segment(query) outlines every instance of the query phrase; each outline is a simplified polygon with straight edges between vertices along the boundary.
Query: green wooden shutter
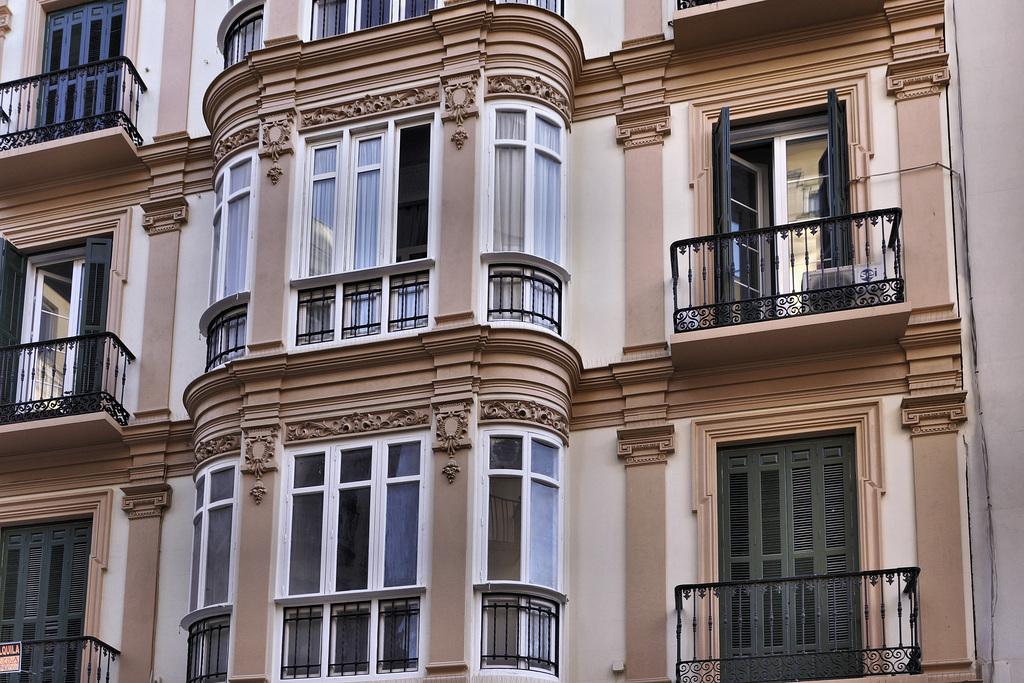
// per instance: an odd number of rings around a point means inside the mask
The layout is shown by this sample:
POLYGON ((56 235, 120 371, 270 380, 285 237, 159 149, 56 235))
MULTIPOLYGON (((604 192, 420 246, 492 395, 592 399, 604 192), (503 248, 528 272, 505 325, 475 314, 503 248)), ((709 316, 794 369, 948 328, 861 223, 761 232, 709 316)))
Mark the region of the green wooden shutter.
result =
MULTIPOLYGON (((78 334, 83 335, 106 332, 106 319, 112 247, 112 238, 88 238, 86 245, 86 256, 84 269, 78 334)), ((85 394, 102 390, 106 359, 106 340, 93 338, 80 343, 76 358, 76 394, 85 394)))
POLYGON ((849 153, 847 129, 846 103, 838 98, 836 91, 833 89, 828 91, 828 157, 829 161, 828 176, 829 180, 828 201, 830 216, 841 216, 849 213, 849 153))
POLYGON ((731 230, 730 200, 732 196, 731 185, 730 127, 729 108, 724 106, 720 113, 719 119, 712 127, 712 138, 713 217, 714 231, 719 234, 728 234, 731 230))
POLYGON ((25 294, 26 274, 26 258, 5 239, 0 246, 0 347, 20 344, 25 294))

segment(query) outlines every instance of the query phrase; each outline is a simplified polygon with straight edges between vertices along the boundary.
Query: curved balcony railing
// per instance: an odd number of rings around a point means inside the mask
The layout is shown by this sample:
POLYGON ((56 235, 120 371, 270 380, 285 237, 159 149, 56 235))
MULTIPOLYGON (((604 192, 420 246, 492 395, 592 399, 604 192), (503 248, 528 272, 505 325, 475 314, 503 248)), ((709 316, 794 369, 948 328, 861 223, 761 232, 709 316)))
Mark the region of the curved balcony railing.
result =
POLYGON ((558 651, 559 637, 559 605, 550 600, 530 595, 509 593, 483 595, 482 619, 481 668, 502 668, 545 672, 557 676, 559 665, 558 651))
POLYGON ((894 208, 849 215, 830 217, 762 229, 705 236, 675 242, 670 249, 674 303, 674 331, 679 332, 903 302, 904 296, 900 231, 901 209, 894 208))
POLYGON ((245 354, 247 315, 247 304, 230 308, 217 315, 210 323, 207 329, 207 349, 206 372, 230 360, 241 357, 245 354))
POLYGON ((712 4, 722 0, 677 0, 677 10, 681 10, 693 7, 712 4))
POLYGON ((144 141, 136 128, 141 94, 147 89, 132 63, 125 57, 117 57, 80 66, 47 73, 0 84, 0 151, 6 150, 120 126, 138 146, 144 141))
POLYGON ((261 48, 263 39, 263 6, 258 6, 239 17, 228 29, 224 41, 224 69, 243 60, 250 51, 261 48))
POLYGON ((732 680, 752 682, 849 678, 870 675, 916 674, 921 672, 918 578, 920 570, 916 567, 790 578, 766 579, 677 586, 675 590, 677 645, 676 681, 691 683, 732 680))
POLYGON ((94 637, 75 637, 21 641, 21 672, 0 674, 0 683, 41 683, 51 681, 81 682, 92 681, 117 681, 116 662, 121 652, 94 637))
POLYGON ((488 320, 494 321, 505 320, 519 321, 538 325, 560 334, 562 321, 562 282, 557 276, 541 268, 526 265, 510 264, 494 264, 489 267, 488 284, 488 320))
POLYGON ((5 347, 0 348, 0 424, 5 424, 72 415, 106 412, 122 425, 126 425, 130 416, 122 404, 128 365, 136 358, 113 333, 106 332, 5 347))

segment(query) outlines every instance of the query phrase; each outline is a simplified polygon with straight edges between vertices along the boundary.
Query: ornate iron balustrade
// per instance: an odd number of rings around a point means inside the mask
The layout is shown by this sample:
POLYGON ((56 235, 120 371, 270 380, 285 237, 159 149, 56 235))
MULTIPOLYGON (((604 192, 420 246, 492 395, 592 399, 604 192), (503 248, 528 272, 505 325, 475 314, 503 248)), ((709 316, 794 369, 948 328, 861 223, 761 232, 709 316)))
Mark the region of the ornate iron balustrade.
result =
POLYGON ((531 266, 511 264, 496 264, 490 266, 488 288, 488 320, 510 320, 526 322, 539 325, 561 334, 562 282, 557 276, 543 269, 531 266))
POLYGON ((483 618, 481 664, 482 668, 506 668, 546 672, 558 676, 559 608, 557 603, 543 598, 521 594, 484 594, 483 599, 483 618))
POLYGON ((677 0, 677 10, 681 10, 699 6, 712 4, 722 1, 720 0, 677 0))
POLYGON ((900 231, 901 209, 895 208, 813 220, 762 229, 713 235, 677 241, 670 248, 674 302, 674 330, 678 332, 903 302, 904 296, 900 231))
POLYGON ((871 675, 915 674, 921 672, 919 621, 918 567, 864 572, 676 586, 675 593, 677 625, 677 683, 698 683, 737 680, 750 682, 844 678, 871 675))
POLYGON ((106 332, 0 348, 0 425, 56 417, 101 412, 109 413, 120 425, 126 425, 130 416, 122 404, 128 365, 135 360, 134 356, 114 334, 106 332))
POLYGON ((246 344, 247 304, 226 309, 211 321, 207 329, 207 351, 206 372, 230 360, 244 356, 246 344))
POLYGON ((247 12, 238 18, 227 30, 224 41, 224 68, 227 68, 243 60, 250 51, 261 48, 263 31, 262 25, 263 17, 263 9, 262 5, 247 12))
POLYGON ((93 637, 22 640, 22 663, 21 672, 0 674, 0 683, 43 683, 51 681, 60 681, 66 683, 107 683, 117 680, 116 661, 121 652, 93 637))
POLYGON ((120 126, 138 146, 143 140, 136 127, 141 93, 146 92, 146 87, 132 63, 126 57, 117 57, 80 66, 37 75, 0 85, 0 151, 7 150, 120 126))

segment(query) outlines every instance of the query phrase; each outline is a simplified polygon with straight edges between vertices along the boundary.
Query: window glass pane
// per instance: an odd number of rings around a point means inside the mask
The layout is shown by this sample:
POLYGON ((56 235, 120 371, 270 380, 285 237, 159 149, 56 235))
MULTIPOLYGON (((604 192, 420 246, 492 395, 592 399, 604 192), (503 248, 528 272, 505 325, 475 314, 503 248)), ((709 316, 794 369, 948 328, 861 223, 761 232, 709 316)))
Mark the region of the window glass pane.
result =
POLYGON ((559 258, 561 215, 561 167, 560 162, 544 154, 537 152, 534 171, 535 177, 534 200, 534 241, 533 252, 538 256, 557 262, 559 258))
POLYGON ((369 637, 370 603, 353 603, 332 606, 329 676, 365 674, 369 672, 369 637))
POLYGON ((300 488, 314 486, 321 486, 324 482, 324 475, 325 453, 314 454, 295 457, 294 484, 294 488, 300 488))
POLYGON ((521 140, 526 141, 526 112, 514 112, 500 111, 496 113, 496 131, 495 135, 496 139, 521 140))
POLYGON ((340 482, 344 483, 369 480, 371 475, 372 459, 372 447, 361 448, 343 451, 341 455, 341 469, 340 482))
POLYGON ((384 569, 384 586, 415 585, 417 574, 419 487, 418 481, 398 484, 392 484, 387 487, 386 527, 384 569))
POLYGON ((490 469, 508 469, 519 470, 523 469, 522 451, 523 439, 518 437, 492 437, 490 443, 490 469))
POLYGON ((406 671, 415 671, 418 667, 418 631, 419 601, 415 598, 383 601, 379 602, 378 673, 384 673, 406 671))
POLYGON ((223 177, 218 177, 215 187, 215 203, 219 206, 223 200, 223 177))
POLYGON ((558 480, 558 449, 555 447, 541 441, 534 439, 531 443, 531 472, 546 476, 558 480))
POLYGON ((358 20, 360 28, 367 28, 391 22, 391 0, 359 0, 359 15, 358 20))
POLYGON ((520 562, 521 558, 521 541, 522 519, 521 505, 522 479, 517 477, 490 477, 488 521, 488 570, 487 575, 489 580, 521 580, 520 562))
POLYGON ((200 476, 196 482, 196 486, 195 509, 198 510, 202 507, 205 501, 205 476, 200 476))
POLYGON ((215 472, 210 475, 210 501, 211 503, 231 498, 233 497, 234 469, 226 469, 215 472))
POLYGON ((524 235, 525 215, 525 149, 518 147, 497 147, 495 151, 494 224, 494 250, 499 251, 523 251, 525 247, 524 235))
POLYGON ((336 182, 334 178, 317 180, 313 184, 310 232, 309 236, 308 275, 312 276, 333 272, 335 232, 335 192, 336 182))
POLYGON ((345 33, 347 29, 347 0, 317 0, 318 15, 316 29, 316 38, 324 38, 345 33))
POLYGON ((420 462, 420 444, 416 442, 399 444, 390 444, 388 452, 388 477, 395 477, 414 476, 419 474, 420 462))
POLYGON ((561 153, 560 136, 560 128, 552 124, 540 117, 536 117, 536 143, 556 153, 561 153))
POLYGON ((314 153, 314 167, 313 172, 318 175, 326 173, 332 173, 336 170, 337 154, 337 148, 332 146, 324 148, 316 149, 314 153))
POLYGON ((232 508, 229 506, 208 511, 208 527, 206 579, 205 586, 204 605, 218 604, 227 602, 230 561, 232 508))
POLYGON ((210 287, 210 295, 211 301, 219 299, 218 283, 219 273, 222 267, 220 261, 221 221, 221 212, 218 210, 214 217, 213 228, 212 261, 210 287))
POLYGON ((247 162, 234 167, 230 171, 230 193, 232 194, 250 186, 251 164, 247 162))
POLYGON ((323 514, 323 492, 310 494, 296 495, 293 499, 289 572, 289 595, 320 592, 320 575, 322 544, 323 514))
POLYGON ((429 10, 434 8, 436 0, 406 0, 406 8, 405 19, 426 15, 429 10))
POLYGON ((429 206, 430 154, 430 125, 423 125, 404 129, 400 132, 400 144, 397 199, 395 261, 399 262, 426 257, 429 206))
POLYGON ((302 678, 319 676, 321 672, 320 656, 323 608, 318 606, 285 608, 284 619, 282 658, 282 678, 302 678))
POLYGON ((191 575, 190 590, 190 612, 198 608, 200 568, 202 547, 201 549, 202 537, 202 516, 198 516, 194 521, 192 551, 191 575))
POLYGON ((556 588, 558 557, 557 536, 558 522, 558 489, 537 481, 531 481, 530 543, 529 582, 556 588))
MULTIPOLYGON (((377 247, 379 215, 380 180, 380 170, 371 170, 359 172, 357 179, 354 248, 354 268, 361 268, 371 267, 377 265, 377 247)), ((362 157, 362 144, 359 151, 362 157)))
POLYGON ((823 200, 827 195, 828 170, 827 135, 786 141, 786 183, 788 222, 794 222, 816 218, 826 215, 828 208, 823 200))
POLYGON ((370 488, 344 489, 339 492, 337 564, 336 591, 365 589, 368 585, 370 514, 370 488))
POLYGON ((222 296, 226 296, 245 290, 245 271, 247 259, 248 224, 249 218, 249 196, 245 195, 228 203, 228 219, 224 258, 225 262, 224 285, 222 296))

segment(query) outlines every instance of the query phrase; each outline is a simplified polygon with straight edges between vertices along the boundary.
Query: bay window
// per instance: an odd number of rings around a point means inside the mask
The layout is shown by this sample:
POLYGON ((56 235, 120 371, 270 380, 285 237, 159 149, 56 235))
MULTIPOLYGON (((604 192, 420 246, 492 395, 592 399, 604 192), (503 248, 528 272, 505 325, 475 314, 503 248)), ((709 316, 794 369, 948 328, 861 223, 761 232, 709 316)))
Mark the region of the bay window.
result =
POLYGON ((406 438, 342 444, 294 454, 289 461, 289 529, 286 539, 287 577, 282 586, 283 615, 281 672, 283 678, 311 678, 418 671, 423 503, 423 440, 406 438))
POLYGON ((492 112, 493 149, 492 191, 492 250, 503 252, 525 252, 556 263, 562 262, 565 217, 564 200, 565 177, 563 164, 565 141, 564 129, 558 118, 536 107, 503 105, 492 112))
POLYGON ((319 39, 425 15, 438 4, 436 0, 314 0, 314 38, 319 39))

